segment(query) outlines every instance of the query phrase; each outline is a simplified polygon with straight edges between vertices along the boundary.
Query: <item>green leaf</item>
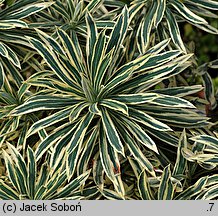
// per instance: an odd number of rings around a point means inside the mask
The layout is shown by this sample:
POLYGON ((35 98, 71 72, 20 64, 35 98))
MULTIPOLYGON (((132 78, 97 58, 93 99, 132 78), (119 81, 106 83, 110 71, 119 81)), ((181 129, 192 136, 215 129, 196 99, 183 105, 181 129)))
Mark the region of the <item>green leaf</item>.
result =
POLYGON ((93 54, 94 47, 97 40, 98 35, 97 30, 97 26, 96 28, 95 22, 90 13, 87 13, 86 19, 87 25, 87 33, 88 37, 86 47, 87 57, 87 61, 89 64, 87 65, 91 65, 92 59, 94 55, 93 54))
MULTIPOLYGON (((19 8, 19 10, 15 10, 12 12, 7 14, 7 19, 21 19, 36 13, 52 5, 55 2, 42 2, 44 3, 39 3, 27 5, 22 8, 19 8)), ((0 15, 1 17, 1 12, 0 15)))
POLYGON ((206 8, 212 10, 218 10, 218 2, 210 0, 191 0, 193 1, 188 1, 186 2, 191 3, 198 6, 206 8))
POLYGON ((109 40, 107 46, 106 53, 109 53, 114 47, 114 56, 117 54, 123 42, 127 31, 128 26, 129 22, 128 24, 129 13, 127 7, 125 6, 117 20, 113 29, 110 35, 109 40))
POLYGON ((37 162, 45 152, 53 145, 59 140, 63 137, 69 133, 72 133, 72 130, 74 130, 73 126, 68 124, 65 124, 55 130, 41 142, 40 143, 37 148, 35 152, 37 162))
POLYGON ((185 172, 187 168, 187 162, 183 155, 182 154, 182 149, 185 148, 186 150, 188 143, 187 145, 187 141, 186 132, 184 128, 182 135, 181 133, 181 136, 179 142, 179 144, 177 150, 177 157, 176 162, 174 166, 173 173, 174 177, 175 176, 179 175, 178 176, 186 174, 185 172))
POLYGON ((157 147, 155 143, 147 134, 140 125, 133 121, 131 121, 126 118, 122 118, 125 125, 129 130, 132 135, 142 144, 145 146, 158 154, 159 154, 158 151, 157 147))
POLYGON ((195 195, 197 195, 205 189, 203 188, 205 188, 208 181, 208 176, 206 176, 201 178, 195 183, 195 184, 189 187, 178 195, 178 196, 175 197, 176 200, 188 200, 192 199, 195 195))
MULTIPOLYGON (((140 52, 141 53, 145 53, 149 44, 150 40, 151 32, 152 28, 154 25, 154 19, 157 18, 157 4, 153 2, 152 1, 152 5, 153 6, 149 7, 148 11, 145 15, 145 16, 139 26, 137 33, 137 37, 138 41, 137 42, 137 46, 140 52)), ((159 21, 159 20, 155 20, 157 21, 156 25, 159 21)))
POLYGON ((200 136, 191 137, 190 139, 198 143, 206 145, 214 148, 218 150, 218 139, 214 137, 207 135, 198 135, 200 136))
POLYGON ((4 81, 5 77, 4 79, 5 75, 4 70, 2 63, 0 63, 0 89, 1 89, 4 82, 4 81))
POLYGON ((22 115, 33 112, 41 110, 45 110, 62 109, 75 104, 75 101, 72 96, 70 97, 57 96, 47 95, 46 96, 42 95, 35 95, 37 96, 32 96, 31 98, 21 105, 16 108, 11 114, 14 115, 22 115))
POLYGON ((154 100, 154 99, 158 98, 158 94, 152 93, 139 93, 137 94, 128 94, 113 96, 112 98, 124 103, 129 104, 127 105, 131 105, 147 103, 154 100))
POLYGON ((179 14, 189 21, 193 23, 200 24, 207 24, 207 21, 204 19, 195 14, 185 6, 182 2, 178 1, 174 1, 170 3, 175 8, 179 14))
POLYGON ((105 107, 116 111, 121 112, 126 115, 128 116, 128 108, 125 103, 120 102, 116 100, 109 99, 105 99, 101 101, 100 104, 101 105, 105 107))
POLYGON ((174 188, 173 184, 171 180, 171 175, 170 166, 169 164, 166 168, 165 166, 161 179, 160 186, 158 192, 158 200, 172 200, 173 198, 174 192, 174 188))
POLYGON ((172 12, 168 9, 167 8, 165 15, 166 13, 166 18, 170 34, 173 41, 176 46, 185 53, 186 53, 186 49, 182 39, 181 36, 178 24, 177 25, 177 21, 175 17, 172 12))
POLYGON ((103 125, 107 138, 111 146, 112 147, 118 152, 124 155, 124 150, 123 145, 121 141, 115 126, 109 114, 106 109, 103 109, 101 113, 102 121, 103 125))
POLYGON ((148 103, 156 105, 169 107, 173 108, 171 107, 189 108, 195 108, 195 106, 188 101, 181 98, 171 96, 163 95, 159 95, 159 97, 158 97, 153 100, 148 102, 148 103))
POLYGON ((17 27, 24 28, 28 28, 28 25, 23 21, 16 19, 10 19, 6 20, 0 20, 0 29, 4 30, 5 29, 12 29, 17 27))
POLYGON ((54 113, 54 114, 47 116, 47 117, 36 122, 31 126, 27 133, 28 135, 29 136, 39 131, 40 130, 52 125, 63 120, 64 119, 66 119, 70 113, 73 107, 69 107, 65 109, 54 113))
POLYGON ((153 200, 154 198, 152 193, 151 190, 148 180, 148 178, 145 171, 142 171, 140 175, 139 176, 138 183, 138 187, 140 195, 143 200, 153 200))
POLYGON ((71 181, 71 182, 61 189, 59 191, 57 195, 55 196, 58 198, 64 198, 70 196, 75 191, 88 179, 90 172, 91 171, 87 171, 71 181))
POLYGON ((27 170, 28 168, 27 184, 29 196, 32 199, 34 199, 35 191, 35 182, 37 177, 36 174, 37 170, 36 172, 36 162, 35 155, 33 151, 30 147, 28 147, 27 154, 28 161, 27 170))
POLYGON ((129 113, 131 117, 131 119, 132 119, 146 126, 147 127, 160 131, 172 131, 172 129, 170 127, 163 123, 150 116, 144 112, 142 112, 136 109, 132 108, 129 109, 129 113))

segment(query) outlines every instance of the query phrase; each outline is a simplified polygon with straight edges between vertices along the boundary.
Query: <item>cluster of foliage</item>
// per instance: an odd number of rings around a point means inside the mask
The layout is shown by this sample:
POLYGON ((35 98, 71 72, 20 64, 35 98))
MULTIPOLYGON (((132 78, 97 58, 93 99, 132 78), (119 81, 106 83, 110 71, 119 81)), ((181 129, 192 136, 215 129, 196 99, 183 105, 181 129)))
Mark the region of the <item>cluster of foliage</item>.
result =
POLYGON ((126 199, 173 200, 184 199, 216 199, 218 195, 218 141, 217 122, 213 116, 213 112, 217 107, 216 96, 208 68, 218 69, 218 59, 198 66, 198 58, 193 52, 192 46, 184 41, 179 25, 186 23, 210 34, 218 34, 218 30, 209 24, 206 18, 217 19, 218 2, 209 0, 86 0, 0 0, 0 155, 0 199, 126 199))

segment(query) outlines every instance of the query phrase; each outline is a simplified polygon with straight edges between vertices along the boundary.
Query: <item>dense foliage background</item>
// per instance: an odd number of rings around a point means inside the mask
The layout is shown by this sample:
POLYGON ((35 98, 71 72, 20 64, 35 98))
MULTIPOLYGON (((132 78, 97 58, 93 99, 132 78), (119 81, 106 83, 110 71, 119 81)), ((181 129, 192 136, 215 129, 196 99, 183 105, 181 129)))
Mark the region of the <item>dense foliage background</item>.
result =
POLYGON ((218 80, 217 76, 218 62, 218 2, 210 0, 122 0, 0 0, 0 199, 127 199, 151 199, 155 200, 204 199, 209 200, 218 198, 218 80))

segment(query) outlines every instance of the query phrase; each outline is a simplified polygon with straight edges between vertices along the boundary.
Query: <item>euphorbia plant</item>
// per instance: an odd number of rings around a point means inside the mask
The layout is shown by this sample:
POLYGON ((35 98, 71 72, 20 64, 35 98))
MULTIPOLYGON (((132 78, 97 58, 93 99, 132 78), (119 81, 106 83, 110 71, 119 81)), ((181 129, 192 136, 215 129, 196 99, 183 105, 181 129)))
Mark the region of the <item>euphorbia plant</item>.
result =
POLYGON ((103 170, 120 193, 124 193, 120 174, 120 156, 125 157, 131 154, 153 176, 155 176, 153 165, 142 152, 141 147, 158 154, 158 147, 149 135, 154 135, 163 140, 168 136, 167 143, 174 139, 171 126, 176 127, 203 127, 206 123, 206 119, 196 113, 193 104, 175 95, 186 91, 187 94, 199 91, 199 86, 189 87, 183 87, 172 89, 171 95, 160 91, 150 90, 153 86, 163 80, 180 73, 189 66, 188 58, 192 55, 183 55, 179 50, 164 51, 169 41, 164 41, 152 48, 144 54, 129 62, 123 62, 121 57, 125 51, 123 45, 129 24, 128 19, 129 13, 125 7, 108 37, 105 30, 98 32, 95 22, 89 13, 86 17, 88 34, 85 51, 81 48, 76 36, 72 39, 62 30, 58 30, 60 43, 40 31, 37 32, 44 43, 34 38, 28 40, 53 71, 39 72, 29 79, 27 83, 38 86, 42 83, 46 87, 42 94, 38 92, 13 111, 11 115, 21 115, 41 110, 58 110, 51 115, 33 124, 29 131, 28 136, 54 124, 60 125, 38 145, 36 151, 36 157, 38 161, 52 146, 56 149, 51 162, 54 164, 62 148, 67 147, 67 174, 70 179, 77 168, 78 175, 86 170, 89 160, 95 156, 95 160, 100 157, 103 170))
MULTIPOLYGON (((212 175, 217 170, 217 150, 213 130, 216 124, 211 124, 204 110, 199 109, 201 104, 208 106, 208 101, 214 109, 216 100, 209 75, 204 71, 207 66, 198 67, 193 55, 183 42, 178 23, 185 20, 200 28, 212 29, 213 33, 218 32, 207 25, 202 17, 196 15, 197 11, 207 11, 217 8, 217 3, 213 1, 201 1, 183 2, 175 0, 163 1, 116 1, 110 0, 76 1, 57 0, 46 4, 48 8, 28 17, 28 26, 32 30, 23 29, 22 35, 26 37, 15 42, 25 49, 16 50, 22 70, 16 69, 10 59, 3 58, 3 64, 7 71, 2 73, 0 97, 1 115, 0 124, 0 158, 4 173, 0 178, 0 199, 100 199, 207 199, 216 197, 217 175, 212 175), (203 77, 203 87, 200 81, 199 76, 203 77), (193 5, 197 6, 196 11, 193 5), (202 94, 203 98, 198 98, 202 94)), ((10 18, 13 10, 8 7, 10 18)), ((15 5, 22 2, 18 0, 15 5)))

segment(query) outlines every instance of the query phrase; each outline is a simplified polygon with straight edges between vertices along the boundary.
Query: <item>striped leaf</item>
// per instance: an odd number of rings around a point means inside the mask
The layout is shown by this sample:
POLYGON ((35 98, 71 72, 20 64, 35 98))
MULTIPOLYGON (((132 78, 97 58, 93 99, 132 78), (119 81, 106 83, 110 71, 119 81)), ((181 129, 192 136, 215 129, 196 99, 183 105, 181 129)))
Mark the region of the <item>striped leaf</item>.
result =
POLYGON ((121 102, 125 103, 129 105, 141 104, 150 102, 156 99, 157 97, 158 99, 158 94, 150 93, 137 93, 139 94, 134 94, 118 95, 113 97, 113 99, 115 99, 121 102))
POLYGON ((215 200, 213 199, 217 198, 218 194, 218 185, 217 184, 213 186, 208 189, 207 191, 201 199, 204 200, 215 200))
POLYGON ((183 157, 182 153, 182 149, 185 148, 186 150, 188 143, 187 145, 187 141, 186 132, 184 128, 182 135, 181 133, 181 135, 178 146, 177 151, 177 157, 176 162, 174 166, 173 173, 174 176, 179 176, 185 174, 185 172, 187 168, 187 162, 185 158, 183 157))
POLYGON ((204 88, 200 85, 192 85, 194 86, 189 86, 175 87, 163 89, 152 90, 151 92, 156 93, 178 97, 182 97, 193 94, 200 92, 204 88))
POLYGON ((64 187, 60 189, 56 197, 56 198, 60 198, 64 197, 71 196, 71 194, 78 189, 79 189, 79 188, 87 179, 89 177, 90 171, 87 171, 71 181, 71 182, 64 187))
POLYGON ((127 7, 124 7, 123 11, 122 12, 118 18, 112 31, 110 35, 110 37, 107 45, 106 52, 107 53, 109 53, 114 47, 114 57, 118 52, 120 47, 123 42, 124 39, 127 31, 128 23, 129 13, 127 7))
MULTIPOLYGON (((85 142, 85 147, 84 145, 83 151, 80 158, 78 163, 77 170, 78 175, 79 175, 85 172, 88 168, 91 156, 92 156, 94 148, 96 144, 97 139, 99 134, 97 133, 99 132, 97 126, 92 132, 89 137, 85 142)), ((94 170, 93 173, 94 175, 94 170)))
POLYGON ((140 175, 139 174, 138 185, 140 195, 143 200, 153 200, 154 198, 152 193, 151 190, 148 180, 148 178, 145 171, 142 171, 140 175))
POLYGON ((139 162, 141 166, 153 176, 155 176, 154 170, 153 166, 149 160, 148 160, 140 149, 135 141, 127 130, 124 129, 126 128, 121 125, 123 124, 119 124, 119 131, 121 132, 122 138, 126 143, 127 145, 129 150, 135 159, 139 162))
POLYGON ((180 98, 171 96, 163 95, 159 95, 159 97, 157 97, 157 98, 153 100, 148 102, 148 103, 161 106, 172 107, 189 108, 195 108, 195 106, 188 101, 180 98))
POLYGON ((169 51, 162 53, 154 55, 154 56, 152 55, 148 57, 147 56, 147 61, 141 66, 137 69, 137 72, 148 70, 154 68, 155 68, 164 64, 165 64, 170 61, 174 59, 181 54, 181 51, 177 50, 171 50, 173 51, 169 51))
POLYGON ((4 69, 2 63, 0 63, 0 89, 1 89, 4 82, 5 72, 4 74, 4 69))
POLYGON ((108 199, 109 200, 124 200, 124 198, 122 197, 116 192, 112 190, 108 189, 105 188, 102 192, 101 190, 102 195, 108 199))
POLYGON ((154 129, 158 131, 172 131, 172 129, 170 127, 163 123, 150 116, 144 112, 142 112, 136 109, 130 108, 130 109, 129 113, 132 119, 146 126, 147 127, 154 129))
POLYGON ((161 22, 165 12, 167 2, 166 4, 166 0, 157 0, 157 4, 156 8, 157 7, 155 11, 156 11, 156 13, 154 19, 154 27, 157 28, 160 22, 161 22))
POLYGON ((206 186, 208 179, 207 175, 206 177, 203 177, 198 180, 195 184, 189 187, 178 195, 178 196, 175 197, 176 200, 189 200, 193 198, 193 197, 197 195, 201 192, 203 191, 206 186))
POLYGON ((57 112, 45 118, 38 121, 31 126, 27 134, 29 135, 27 136, 29 136, 39 131, 40 130, 52 125, 62 120, 67 118, 70 113, 72 109, 72 107, 68 107, 70 108, 67 108, 63 110, 57 112))
POLYGON ((73 105, 75 104, 75 100, 74 102, 73 97, 68 97, 70 98, 56 96, 46 95, 47 96, 42 95, 38 95, 32 97, 27 101, 23 104, 17 107, 12 113, 14 115, 22 115, 33 112, 41 110, 49 110, 67 108, 65 107, 73 105))
POLYGON ((27 184, 29 196, 32 199, 34 199, 35 192, 35 188, 36 176, 37 178, 36 173, 36 162, 35 155, 32 149, 29 147, 27 151, 27 156, 28 162, 27 166, 28 172, 27 180, 27 184))
POLYGON ((19 68, 21 68, 19 59, 18 58, 18 57, 12 49, 8 46, 7 45, 0 42, 0 55, 4 56, 5 57, 10 61, 16 66, 19 68))
POLYGON ((133 121, 128 120, 123 118, 124 121, 123 122, 127 124, 125 125, 129 130, 132 135, 133 133, 133 135, 139 142, 145 146, 158 154, 158 150, 156 145, 154 141, 150 138, 140 125, 133 121))
POLYGON ((193 1, 185 0, 189 3, 191 3, 198 6, 206 8, 212 10, 218 10, 218 2, 210 0, 191 0, 193 1))
POLYGON ((174 191, 174 186, 171 180, 171 176, 170 165, 166 166, 168 167, 165 167, 163 172, 161 180, 160 185, 158 192, 158 200, 171 200, 173 199, 174 191))
POLYGON ((90 71, 90 75, 93 81, 97 78, 94 77, 98 76, 99 69, 100 69, 102 64, 102 60, 105 54, 106 40, 105 31, 102 31, 98 36, 98 37, 95 43, 92 51, 92 55, 93 55, 91 60, 90 71))
POLYGON ((118 152, 124 155, 124 150, 123 145, 121 141, 115 126, 107 110, 105 109, 103 109, 101 113, 103 126, 106 134, 107 139, 112 147, 118 152))
POLYGON ((87 103, 82 102, 75 104, 72 108, 71 106, 71 110, 68 116, 69 116, 69 118, 70 122, 73 122, 78 119, 78 118, 80 114, 88 105, 87 103))
POLYGON ((0 181, 0 195, 1 199, 8 200, 18 200, 19 198, 19 194, 12 189, 11 187, 6 184, 1 180, 0 181))
POLYGON ((92 120, 94 115, 91 113, 89 113, 83 118, 78 126, 78 128, 75 132, 67 147, 67 172, 68 180, 72 177, 76 169, 76 166, 78 162, 82 145, 84 139, 84 135, 82 134, 85 134, 88 127, 92 120))
POLYGON ((106 136, 106 135, 102 130, 100 126, 99 137, 99 146, 101 162, 104 170, 108 177, 113 183, 113 184, 117 184, 116 179, 114 171, 114 166, 110 158, 109 152, 109 148, 112 148, 107 141, 106 136))
POLYGON ((105 107, 116 111, 121 112, 126 115, 128 116, 128 108, 125 103, 120 102, 120 101, 109 99, 105 99, 101 101, 100 105, 101 105, 105 107))
POLYGON ((205 90, 205 96, 206 100, 210 103, 211 107, 212 110, 216 108, 217 104, 217 102, 215 96, 215 90, 214 90, 212 78, 210 77, 209 72, 208 74, 207 72, 202 75, 203 81, 205 87, 204 92, 205 90))
POLYGON ((189 21, 193 23, 202 24, 207 24, 207 21, 204 19, 195 14, 185 6, 182 2, 178 1, 172 1, 171 3, 173 7, 177 10, 179 14, 189 21))
POLYGON ((58 128, 55 130, 40 143, 35 153, 36 154, 37 162, 45 152, 60 139, 69 133, 71 133, 74 128, 70 125, 63 125, 63 126, 58 128))
POLYGON ((74 75, 76 80, 79 81, 80 81, 80 78, 79 71, 82 71, 83 69, 82 63, 83 57, 79 51, 78 53, 77 45, 77 41, 75 40, 71 40, 67 33, 60 29, 59 28, 58 33, 59 37, 64 47, 64 49, 70 61, 76 69, 76 70, 72 71, 74 72, 73 75, 74 75))
MULTIPOLYGON (((155 14, 157 18, 157 11, 156 13, 157 6, 158 5, 153 2, 152 1, 152 6, 150 7, 143 20, 140 24, 139 29, 138 27, 137 37, 138 41, 137 45, 139 50, 141 53, 145 53, 150 41, 150 37, 152 28, 154 25, 154 14, 155 14)), ((158 22, 160 21, 155 20, 158 22)))
POLYGON ((86 132, 86 131, 90 124, 94 116, 92 113, 89 113, 87 114, 81 119, 77 129, 74 134, 69 144, 68 143, 68 148, 67 150, 70 154, 79 144, 80 140, 83 140, 84 139, 84 135, 86 132))
POLYGON ((5 29, 12 29, 18 27, 23 28, 27 28, 28 26, 25 22, 17 19, 10 19, 6 20, 0 20, 0 29, 4 30, 5 29))
MULTIPOLYGON (((54 3, 52 2, 45 2, 43 3, 39 3, 28 5, 25 6, 16 11, 17 10, 13 10, 12 12, 7 13, 7 19, 21 19, 36 13, 52 5, 54 3)), ((0 12, 0 16, 1 18, 1 14, 0 12)))
POLYGON ((200 144, 203 144, 214 148, 218 150, 218 139, 214 137, 207 135, 198 135, 200 136, 191 137, 190 139, 200 144))
POLYGON ((70 86, 76 87, 78 86, 71 78, 68 72, 60 62, 58 59, 56 54, 52 51, 47 48, 43 43, 36 39, 32 38, 28 38, 30 43, 38 52, 44 59, 57 75, 63 82, 70 86))
POLYGON ((184 45, 183 40, 182 40, 180 32, 179 27, 175 18, 175 17, 171 11, 167 9, 166 12, 166 18, 167 22, 171 37, 175 45, 181 50, 185 53, 186 53, 186 49, 184 45))
POLYGON ((91 15, 89 14, 91 13, 87 13, 86 19, 87 25, 87 29, 88 37, 86 46, 87 58, 88 58, 87 61, 89 64, 90 65, 91 65, 93 53, 94 48, 96 40, 97 40, 97 29, 94 21, 91 15))

